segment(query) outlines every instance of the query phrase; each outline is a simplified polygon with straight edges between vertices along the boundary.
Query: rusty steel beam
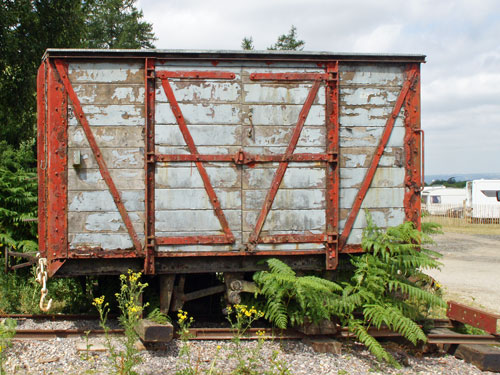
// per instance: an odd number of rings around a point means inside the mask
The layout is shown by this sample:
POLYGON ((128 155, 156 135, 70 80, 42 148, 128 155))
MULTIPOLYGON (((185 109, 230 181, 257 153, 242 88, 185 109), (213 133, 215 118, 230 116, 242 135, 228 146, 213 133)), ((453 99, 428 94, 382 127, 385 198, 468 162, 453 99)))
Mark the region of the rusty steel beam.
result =
POLYGON ((156 76, 162 80, 170 78, 182 78, 205 79, 235 79, 235 74, 230 72, 214 71, 157 71, 156 76))
POLYGON ((286 158, 282 155, 257 155, 244 152, 240 152, 232 155, 225 155, 219 154, 215 155, 195 154, 156 154, 154 157, 157 162, 193 162, 197 161, 204 162, 233 162, 237 164, 246 164, 270 162, 279 162, 283 161, 290 162, 335 162, 337 154, 321 154, 301 153, 293 154, 286 158))
POLYGON ((280 250, 252 251, 253 252, 245 251, 188 251, 180 252, 182 251, 168 252, 157 252, 156 257, 207 257, 214 256, 218 257, 251 256, 295 256, 310 255, 325 254, 324 250, 319 249, 314 249, 312 250, 290 250, 286 251, 280 250))
POLYGON ((391 135, 395 121, 404 103, 406 97, 411 87, 413 87, 418 77, 416 73, 412 71, 407 77, 400 92, 392 111, 387 120, 383 133, 365 176, 357 195, 353 203, 343 231, 340 237, 339 247, 342 248, 346 243, 356 218, 372 181, 385 148, 391 135))
POLYGON ((420 213, 421 211, 421 200, 420 193, 423 188, 423 132, 420 128, 420 91, 419 68, 418 64, 409 64, 405 72, 407 77, 414 76, 415 78, 410 88, 404 104, 405 120, 404 124, 405 128, 404 148, 405 154, 405 193, 404 197, 405 219, 414 223, 419 230, 421 223, 420 213), (419 136, 422 131, 422 138, 419 136))
MULTIPOLYGON (((340 179, 338 162, 331 163, 326 166, 326 232, 331 235, 327 237, 332 241, 326 241, 326 269, 336 269, 338 265, 338 243, 339 199, 340 179), (335 235, 335 241, 332 240, 335 235)), ((326 92, 326 115, 325 113, 327 134, 326 143, 326 150, 328 155, 339 155, 339 105, 338 74, 338 62, 326 64, 327 74, 333 78, 328 80, 325 88, 326 92)))
POLYGON ((47 97, 46 92, 47 88, 46 84, 47 78, 47 63, 45 60, 38 69, 37 80, 37 164, 38 186, 38 239, 39 251, 42 257, 47 257, 47 248, 46 244, 47 238, 47 197, 46 176, 47 166, 46 141, 47 121, 46 114, 47 97))
POLYGON ((276 235, 261 236, 259 239, 259 243, 267 244, 280 243, 321 243, 327 241, 327 235, 323 234, 274 234, 276 235))
MULTIPOLYGON (((67 72, 68 68, 67 63, 60 60, 56 60, 55 65, 63 84, 64 88, 67 92, 72 103, 75 114, 86 135, 88 141, 94 156, 98 164, 101 175, 107 185, 131 239, 138 256, 142 251, 142 246, 137 235, 129 216, 126 210, 120 194, 110 174, 105 161, 102 155, 81 105, 79 100, 69 80, 67 72)), ((67 132, 67 124, 64 122, 64 128, 67 132)), ((64 208, 68 205, 64 203, 64 208)), ((58 203, 61 204, 60 200, 58 203)))
POLYGON ((274 80, 297 81, 313 81, 328 80, 332 76, 327 73, 253 73, 249 75, 251 80, 274 80))
POLYGON ((146 135, 145 140, 145 253, 144 270, 146 274, 155 274, 155 269, 154 255, 156 250, 155 237, 155 144, 155 103, 156 99, 155 80, 155 60, 148 57, 145 61, 145 112, 146 116, 145 125, 145 131, 146 135))
MULTIPOLYGON (((281 161, 276 171, 270 188, 267 194, 254 229, 250 235, 249 238, 250 243, 258 243, 260 234, 267 216, 272 206, 273 202, 282 180, 288 166, 288 162, 281 161)), ((310 109, 316 96, 320 86, 320 81, 316 79, 307 97, 299 115, 299 118, 286 151, 283 157, 284 161, 292 155, 298 141, 310 109)))
POLYGON ((497 335, 497 322, 500 318, 499 315, 490 313, 471 307, 452 301, 447 301, 447 311, 446 315, 449 319, 470 325, 476 328, 479 328, 491 334, 497 335))
POLYGON ((52 277, 67 257, 68 242, 67 231, 67 143, 68 139, 67 128, 67 113, 68 107, 67 92, 64 86, 57 78, 53 65, 48 62, 47 119, 47 166, 49 166, 46 183, 47 191, 47 236, 46 251, 48 262, 48 275, 52 277))
MULTIPOLYGON (((219 221, 223 231, 228 241, 234 242, 234 236, 230 228, 219 201, 210 181, 209 177, 202 162, 197 161, 195 163, 203 182, 215 214, 219 221)), ((198 152, 196 146, 188 128, 185 120, 174 94, 172 87, 167 79, 162 79, 162 85, 163 87, 173 113, 176 119, 182 134, 191 154, 198 155, 198 152)))
POLYGON ((230 244, 235 242, 224 235, 206 235, 208 236, 198 235, 200 236, 166 237, 156 237, 156 243, 159 245, 177 245, 214 244, 230 244))

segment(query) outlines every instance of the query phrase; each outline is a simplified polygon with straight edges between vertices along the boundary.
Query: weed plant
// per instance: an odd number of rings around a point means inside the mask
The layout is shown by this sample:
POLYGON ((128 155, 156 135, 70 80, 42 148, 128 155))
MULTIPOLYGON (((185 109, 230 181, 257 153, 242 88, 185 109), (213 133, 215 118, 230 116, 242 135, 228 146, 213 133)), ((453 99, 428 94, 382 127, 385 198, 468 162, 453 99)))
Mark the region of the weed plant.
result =
POLYGON ((11 339, 14 337, 17 324, 15 320, 10 319, 6 319, 0 322, 0 375, 5 375, 6 373, 4 367, 4 362, 5 358, 4 357, 5 349, 11 345, 11 339))
POLYGON ((119 317, 119 321, 125 332, 125 338, 120 343, 124 349, 118 349, 114 344, 110 336, 107 321, 109 310, 109 303, 104 301, 106 297, 102 296, 94 299, 93 303, 99 313, 100 319, 100 325, 105 332, 106 344, 110 354, 111 364, 115 374, 124 375, 135 375, 138 373, 132 369, 137 365, 141 363, 139 352, 135 345, 138 339, 138 335, 136 330, 144 308, 141 302, 141 294, 148 284, 140 282, 141 273, 135 273, 130 270, 125 274, 120 275, 120 292, 115 294, 116 299, 121 313, 119 317))
MULTIPOLYGON (((268 259, 269 270, 255 273, 254 278, 266 300, 264 311, 265 317, 278 327, 283 329, 290 325, 300 325, 306 320, 316 323, 323 319, 330 319, 336 316, 379 360, 383 360, 397 367, 401 367, 396 361, 368 331, 371 326, 378 328, 385 326, 394 331, 399 333, 415 345, 419 342, 426 342, 426 336, 415 320, 434 308, 445 307, 445 302, 431 290, 425 290, 419 287, 418 280, 425 278, 424 270, 440 267, 440 263, 436 260, 441 254, 426 249, 423 245, 431 240, 428 235, 416 229, 413 223, 409 222, 384 230, 376 227, 371 217, 367 211, 367 226, 364 231, 362 242, 364 254, 351 257, 351 264, 355 267, 351 277, 339 284, 313 276, 298 277, 292 269, 284 263, 276 259, 268 259)), ((427 224, 424 228, 426 232, 436 232, 437 225, 427 224)))

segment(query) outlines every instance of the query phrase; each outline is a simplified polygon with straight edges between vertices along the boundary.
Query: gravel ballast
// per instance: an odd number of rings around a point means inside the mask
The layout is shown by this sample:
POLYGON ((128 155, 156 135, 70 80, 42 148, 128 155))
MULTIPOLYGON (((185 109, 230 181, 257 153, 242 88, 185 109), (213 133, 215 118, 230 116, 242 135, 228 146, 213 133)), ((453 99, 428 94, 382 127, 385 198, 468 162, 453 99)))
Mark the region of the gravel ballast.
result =
MULTIPOLYGON (((476 374, 494 374, 490 372, 482 372, 474 366, 452 356, 436 353, 423 355, 418 352, 411 353, 403 347, 393 344, 387 344, 389 351, 405 366, 400 370, 381 364, 361 345, 351 341, 343 341, 342 354, 316 353, 308 345, 296 340, 269 340, 264 343, 260 352, 260 360, 258 366, 261 373, 270 369, 273 352, 278 352, 277 360, 288 368, 291 374, 303 375, 316 374, 344 374, 445 374, 449 375, 476 374)), ((87 357, 85 352, 76 351, 77 345, 86 342, 83 338, 55 339, 43 341, 15 341, 5 352, 6 361, 4 367, 8 374, 107 374, 111 373, 107 358, 108 352, 90 352, 87 357)), ((189 341, 193 364, 200 369, 209 369, 216 357, 215 369, 224 374, 229 374, 236 366, 236 360, 233 355, 235 345, 230 341, 189 341)), ((179 351, 183 344, 180 340, 174 340, 160 350, 144 350, 140 352, 143 362, 134 369, 140 374, 172 374, 181 368, 182 362, 179 357, 179 351)), ((92 327, 81 322, 35 322, 26 320, 19 322, 18 329, 59 329, 92 328, 97 322, 91 323, 92 327)), ((244 341, 241 345, 247 352, 256 347, 257 341, 244 341)), ((89 343, 95 344, 104 342, 102 338, 91 338, 89 343)))

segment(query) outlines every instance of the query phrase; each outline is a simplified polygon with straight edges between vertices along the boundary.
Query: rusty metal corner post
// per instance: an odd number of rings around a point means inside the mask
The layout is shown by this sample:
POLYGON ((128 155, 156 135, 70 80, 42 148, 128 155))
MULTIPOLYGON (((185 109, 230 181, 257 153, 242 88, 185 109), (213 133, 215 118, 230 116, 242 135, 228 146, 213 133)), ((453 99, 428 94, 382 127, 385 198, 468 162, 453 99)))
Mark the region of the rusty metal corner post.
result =
POLYGON ((338 265, 338 234, 340 177, 339 170, 339 131, 340 127, 339 122, 339 82, 338 69, 339 65, 338 61, 333 63, 328 63, 326 67, 328 77, 326 87, 326 128, 327 132, 326 147, 327 155, 331 156, 331 160, 326 166, 326 232, 327 236, 326 247, 326 270, 336 269, 338 265))
POLYGON ((146 130, 145 147, 145 200, 146 204, 145 239, 145 253, 144 272, 147 274, 155 274, 155 253, 156 249, 155 236, 155 142, 155 83, 156 79, 155 72, 155 59, 149 58, 145 58, 145 112, 146 116, 145 123, 146 130))
POLYGON ((423 172, 423 132, 420 128, 420 79, 419 64, 408 64, 406 71, 407 78, 412 80, 409 91, 404 103, 405 121, 404 120, 405 132, 404 144, 405 164, 405 192, 404 197, 405 217, 406 221, 412 221, 419 230, 421 226, 421 220, 420 216, 421 208, 421 200, 420 193, 423 188, 423 183, 424 179, 423 172))
POLYGON ((67 130, 68 108, 68 96, 67 91, 58 76, 52 62, 47 61, 47 97, 46 149, 45 165, 46 171, 46 216, 47 236, 45 252, 48 262, 47 266, 49 277, 54 275, 67 258, 68 244, 67 221, 68 214, 67 210, 68 194, 67 183, 68 179, 67 162, 68 136, 67 130))
POLYGON ((47 258, 47 227, 46 223, 47 215, 47 190, 46 186, 47 172, 46 136, 47 117, 47 113, 46 109, 47 105, 47 61, 44 61, 38 69, 37 80, 37 163, 38 185, 38 238, 39 252, 43 258, 47 258))

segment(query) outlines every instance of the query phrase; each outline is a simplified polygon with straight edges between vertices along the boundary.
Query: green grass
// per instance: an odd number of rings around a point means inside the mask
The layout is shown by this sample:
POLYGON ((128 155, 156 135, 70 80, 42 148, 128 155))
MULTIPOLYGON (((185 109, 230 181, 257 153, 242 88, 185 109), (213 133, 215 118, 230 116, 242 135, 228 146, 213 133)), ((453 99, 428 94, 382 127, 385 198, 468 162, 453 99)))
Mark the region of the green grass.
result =
POLYGON ((446 233, 474 234, 485 235, 500 235, 500 224, 475 224, 466 222, 464 219, 444 217, 434 216, 427 216, 422 218, 422 222, 433 222, 442 225, 442 231, 446 233))

